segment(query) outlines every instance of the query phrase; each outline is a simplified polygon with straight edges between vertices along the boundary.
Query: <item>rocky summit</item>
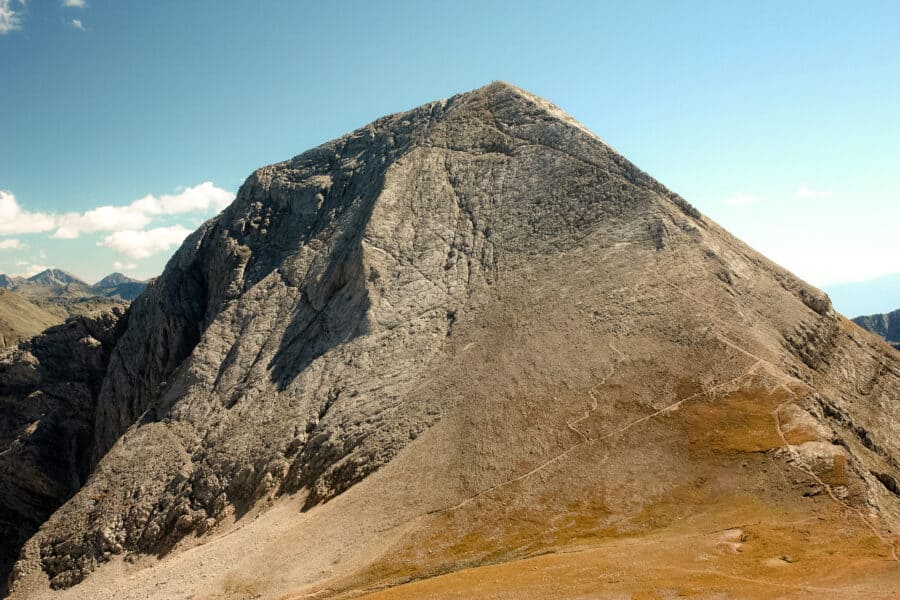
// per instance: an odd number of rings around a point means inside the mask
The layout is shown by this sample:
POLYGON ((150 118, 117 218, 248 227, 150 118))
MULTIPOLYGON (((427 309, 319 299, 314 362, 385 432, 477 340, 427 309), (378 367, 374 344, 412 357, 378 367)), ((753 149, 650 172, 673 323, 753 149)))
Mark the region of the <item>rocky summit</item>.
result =
POLYGON ((0 356, 0 524, 12 598, 563 598, 635 595, 760 598, 791 597, 888 598, 900 587, 900 360, 897 353, 835 312, 827 297, 737 240, 549 102, 507 84, 495 84, 378 120, 348 135, 250 175, 233 204, 189 237, 161 274, 127 309, 64 325, 0 356))

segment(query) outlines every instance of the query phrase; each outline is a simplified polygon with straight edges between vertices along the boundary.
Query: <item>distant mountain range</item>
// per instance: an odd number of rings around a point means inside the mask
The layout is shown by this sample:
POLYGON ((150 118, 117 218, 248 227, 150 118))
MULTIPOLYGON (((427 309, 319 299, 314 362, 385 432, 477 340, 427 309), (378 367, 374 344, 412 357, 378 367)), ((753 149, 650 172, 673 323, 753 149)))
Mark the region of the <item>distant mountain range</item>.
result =
POLYGON ((29 297, 48 298, 57 297, 80 298, 100 297, 115 298, 130 301, 137 297, 146 286, 147 282, 139 281, 118 273, 108 275, 95 284, 91 285, 68 272, 58 269, 48 269, 27 278, 0 274, 0 287, 29 297))
POLYGON ((853 319, 853 322, 885 339, 891 345, 900 351, 900 308, 889 313, 861 316, 853 319))
POLYGON ((40 333, 49 327, 61 323, 71 316, 82 315, 113 306, 126 304, 138 296, 147 286, 147 282, 132 279, 120 273, 112 273, 92 285, 63 270, 48 269, 28 278, 0 274, 0 348, 11 345, 40 333))

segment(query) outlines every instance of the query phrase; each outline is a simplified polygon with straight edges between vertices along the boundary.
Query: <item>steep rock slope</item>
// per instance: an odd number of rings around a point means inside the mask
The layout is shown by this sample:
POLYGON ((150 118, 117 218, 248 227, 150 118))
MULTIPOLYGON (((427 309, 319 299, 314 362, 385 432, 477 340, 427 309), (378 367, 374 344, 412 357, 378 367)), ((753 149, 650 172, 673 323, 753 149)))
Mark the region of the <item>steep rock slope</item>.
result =
POLYGON ((854 318, 853 322, 867 330, 877 334, 894 347, 900 350, 900 309, 888 313, 862 316, 854 318))
POLYGON ((90 473, 90 454, 95 404, 122 316, 121 308, 87 317, 77 317, 51 328, 16 347, 0 351, 0 478, 0 540, 0 567, 7 573, 19 548, 56 509, 79 489, 90 473))
POLYGON ((833 312, 827 297, 747 248, 548 102, 506 84, 494 85, 379 120, 349 135, 251 175, 230 207, 193 234, 129 311, 127 328, 115 344, 97 401, 92 435, 92 478, 26 543, 13 575, 13 596, 27 597, 74 585, 60 597, 232 597, 353 594, 387 588, 386 595, 472 596, 475 569, 498 564, 497 595, 546 597, 548 591, 526 577, 541 554, 560 558, 558 585, 575 586, 565 594, 708 590, 764 597, 774 589, 803 593, 818 587, 876 597, 899 583, 894 536, 899 522, 900 368, 897 358, 833 312), (616 541, 638 546, 637 560, 615 562, 616 541), (391 587, 420 578, 430 589, 391 587), (607 564, 585 555, 599 548, 607 564))

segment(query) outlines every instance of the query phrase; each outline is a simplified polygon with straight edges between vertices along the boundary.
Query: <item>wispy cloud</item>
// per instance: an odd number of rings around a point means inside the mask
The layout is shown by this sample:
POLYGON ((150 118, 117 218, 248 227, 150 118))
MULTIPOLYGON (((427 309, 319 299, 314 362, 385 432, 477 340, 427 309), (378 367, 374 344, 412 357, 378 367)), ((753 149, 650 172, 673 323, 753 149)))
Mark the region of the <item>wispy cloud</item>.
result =
POLYGON ((0 35, 6 34, 12 31, 16 31, 21 29, 21 10, 17 9, 16 6, 24 8, 25 4, 25 0, 0 0, 0 35))
POLYGON ((181 243, 192 231, 180 225, 169 227, 161 227, 148 230, 131 230, 117 231, 104 238, 98 245, 110 248, 119 254, 132 259, 144 259, 161 252, 167 251, 181 243))
POLYGON ((25 262, 21 262, 16 264, 20 267, 24 267, 18 272, 14 274, 14 276, 21 277, 30 277, 47 269, 52 267, 46 265, 23 263, 25 262))
POLYGON ((14 235, 54 231, 52 238, 73 239, 85 233, 89 233, 145 229, 155 218, 201 212, 218 211, 230 204, 234 197, 231 192, 217 187, 209 181, 198 185, 186 188, 178 194, 157 196, 147 195, 127 205, 104 205, 82 213, 68 213, 60 214, 27 211, 20 206, 12 192, 0 190, 0 235, 14 235))
POLYGON ((20 240, 15 238, 0 240, 0 250, 19 249, 23 247, 20 240))
POLYGON ((84 0, 63 0, 62 5, 63 7, 80 8, 86 8, 88 3, 84 0))
POLYGON ((832 196, 832 192, 825 190, 818 190, 812 189, 804 185, 800 185, 795 192, 795 197, 802 199, 826 199, 832 196))
POLYGON ((70 23, 71 26, 75 29, 82 31, 86 31, 84 26, 81 20, 79 19, 72 19, 70 23))
POLYGON ((726 204, 733 206, 747 206, 759 203, 760 199, 756 196, 744 193, 737 193, 726 200, 726 204))

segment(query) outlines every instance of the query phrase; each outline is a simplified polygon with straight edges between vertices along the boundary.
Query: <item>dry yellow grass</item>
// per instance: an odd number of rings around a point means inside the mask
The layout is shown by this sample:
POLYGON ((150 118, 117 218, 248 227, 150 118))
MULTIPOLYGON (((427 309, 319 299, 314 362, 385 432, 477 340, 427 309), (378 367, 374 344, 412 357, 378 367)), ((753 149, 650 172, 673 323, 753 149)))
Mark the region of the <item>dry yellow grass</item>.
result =
MULTIPOLYGON (((330 587, 342 596, 381 599, 432 598, 667 598, 671 597, 726 598, 815 598, 820 597, 889 598, 900 579, 900 565, 892 559, 890 548, 854 506, 837 500, 821 489, 809 496, 817 476, 828 485, 846 485, 848 464, 842 455, 824 472, 808 474, 790 462, 788 454, 773 457, 771 451, 785 445, 776 426, 776 413, 793 397, 790 390, 752 385, 724 394, 698 394, 685 385, 679 392, 693 399, 642 423, 638 436, 617 449, 604 443, 585 444, 583 452, 570 454, 568 467, 508 486, 459 507, 431 515, 365 571, 330 587), (601 463, 604 453, 628 454, 628 444, 638 447, 659 436, 670 446, 688 448, 680 467, 690 478, 668 486, 650 502, 627 505, 616 488, 631 488, 667 476, 652 467, 629 481, 609 481, 586 466, 601 463)), ((797 425, 784 438, 792 445, 819 440, 814 429, 797 425)), ((670 469, 673 463, 659 463, 658 470, 670 469)))

